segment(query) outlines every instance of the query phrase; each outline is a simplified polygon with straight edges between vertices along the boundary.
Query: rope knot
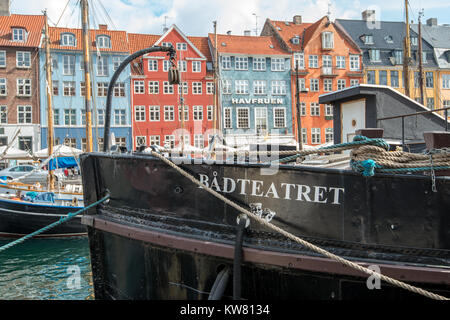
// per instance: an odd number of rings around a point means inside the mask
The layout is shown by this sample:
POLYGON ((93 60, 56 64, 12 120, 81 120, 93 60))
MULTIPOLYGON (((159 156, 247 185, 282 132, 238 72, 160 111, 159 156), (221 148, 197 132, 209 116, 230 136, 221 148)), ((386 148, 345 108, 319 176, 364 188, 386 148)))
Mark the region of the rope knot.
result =
POLYGON ((363 173, 362 171, 363 176, 367 177, 374 176, 375 172, 376 163, 374 160, 370 159, 369 159, 361 162, 361 165, 364 169, 363 173))

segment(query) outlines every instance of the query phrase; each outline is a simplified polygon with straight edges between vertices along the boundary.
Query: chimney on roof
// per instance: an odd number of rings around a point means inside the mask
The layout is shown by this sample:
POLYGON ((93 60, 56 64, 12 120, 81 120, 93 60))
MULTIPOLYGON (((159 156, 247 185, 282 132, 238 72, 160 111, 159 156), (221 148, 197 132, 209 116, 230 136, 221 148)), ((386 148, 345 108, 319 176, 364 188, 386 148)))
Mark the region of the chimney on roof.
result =
POLYGON ((437 18, 431 18, 426 21, 427 26, 437 26, 437 18))
POLYGON ((244 36, 251 36, 251 31, 249 30, 244 30, 244 36))
POLYGON ((227 31, 227 35, 231 35, 231 30, 229 31, 227 31))
POLYGON ((300 15, 295 15, 293 18, 293 22, 295 25, 299 25, 302 24, 302 16, 300 15))
POLYGON ((99 30, 108 30, 108 25, 104 24, 99 24, 99 30))
POLYGON ((10 0, 0 0, 0 16, 10 16, 10 0))
POLYGON ((362 19, 367 22, 371 22, 376 21, 376 11, 374 10, 366 10, 362 12, 362 19))

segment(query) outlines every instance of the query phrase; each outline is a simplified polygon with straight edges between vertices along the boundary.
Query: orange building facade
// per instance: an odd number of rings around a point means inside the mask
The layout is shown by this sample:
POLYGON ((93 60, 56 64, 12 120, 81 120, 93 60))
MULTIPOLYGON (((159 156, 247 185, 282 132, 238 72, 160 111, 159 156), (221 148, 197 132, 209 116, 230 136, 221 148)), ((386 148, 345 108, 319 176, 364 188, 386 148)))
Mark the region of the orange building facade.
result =
POLYGON ((292 54, 291 81, 293 125, 295 136, 298 142, 298 126, 301 125, 302 144, 317 145, 333 142, 333 111, 331 105, 322 105, 318 103, 320 95, 326 93, 343 89, 363 82, 362 53, 356 43, 346 34, 344 30, 329 20, 328 15, 313 23, 303 23, 301 16, 294 16, 293 21, 274 21, 267 19, 260 35, 273 35, 279 40, 284 49, 292 54), (300 119, 300 125, 298 120, 297 103, 297 78, 299 83, 300 119), (298 75, 295 69, 298 63, 298 75))

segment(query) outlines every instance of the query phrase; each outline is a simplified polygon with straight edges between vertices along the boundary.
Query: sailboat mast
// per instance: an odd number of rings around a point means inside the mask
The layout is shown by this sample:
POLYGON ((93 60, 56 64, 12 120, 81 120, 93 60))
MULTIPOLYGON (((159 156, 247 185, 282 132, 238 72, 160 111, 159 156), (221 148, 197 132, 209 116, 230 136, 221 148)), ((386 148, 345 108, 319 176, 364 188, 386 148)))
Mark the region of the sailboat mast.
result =
POLYGON ((408 97, 411 97, 410 82, 410 74, 409 65, 411 56, 410 35, 409 15, 408 12, 408 0, 405 0, 405 6, 406 32, 406 36, 404 40, 404 53, 403 66, 405 93, 408 97))
MULTIPOLYGON (((45 30, 44 28, 45 36, 45 46, 46 68, 46 74, 47 86, 46 90, 47 96, 47 115, 48 131, 47 136, 48 154, 49 158, 53 153, 54 137, 53 117, 52 98, 53 91, 52 76, 52 64, 50 52, 50 44, 47 13, 48 12, 44 11, 45 23, 45 30)), ((48 170, 49 176, 49 190, 53 190, 54 184, 54 176, 52 170, 48 170)))
POLYGON ((213 129, 216 130, 217 123, 218 103, 218 90, 219 86, 218 79, 218 70, 219 66, 218 57, 217 36, 217 21, 213 21, 215 40, 215 62, 214 77, 215 81, 214 96, 214 100, 213 121, 213 129))
POLYGON ((422 44, 421 17, 424 11, 420 11, 419 13, 418 30, 419 35, 418 44, 419 74, 420 97, 421 104, 425 105, 424 104, 425 102, 424 99, 424 83, 423 60, 423 56, 422 58, 423 52, 422 44))
POLYGON ((92 124, 91 101, 91 88, 90 65, 89 38, 88 21, 88 0, 81 0, 82 14, 82 24, 83 44, 84 62, 85 84, 85 98, 86 132, 86 152, 93 152, 92 133, 92 124))

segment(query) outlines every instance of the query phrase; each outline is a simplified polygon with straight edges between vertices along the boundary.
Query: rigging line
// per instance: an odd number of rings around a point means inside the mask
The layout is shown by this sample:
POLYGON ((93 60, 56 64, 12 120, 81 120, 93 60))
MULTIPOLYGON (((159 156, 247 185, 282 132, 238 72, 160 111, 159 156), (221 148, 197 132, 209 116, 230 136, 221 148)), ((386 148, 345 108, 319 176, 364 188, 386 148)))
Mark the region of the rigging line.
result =
POLYGON ((117 30, 117 28, 110 16, 108 12, 104 6, 101 0, 97 0, 100 4, 101 7, 105 13, 114 30, 117 30))
POLYGON ((59 18, 60 19, 58 19, 56 24, 53 25, 56 27, 57 27, 67 8, 71 0, 68 0, 59 18))
MULTIPOLYGON (((90 61, 89 66, 92 79, 91 80, 91 88, 92 104, 94 111, 94 118, 96 137, 95 150, 96 148, 98 152, 99 147, 98 140, 99 136, 98 127, 98 121, 97 98, 96 90, 94 90, 94 83, 97 83, 93 65, 93 60, 91 55, 92 51, 92 41, 89 41, 89 47, 90 61)), ((88 19, 88 30, 91 30, 91 26, 90 19, 88 19)))

